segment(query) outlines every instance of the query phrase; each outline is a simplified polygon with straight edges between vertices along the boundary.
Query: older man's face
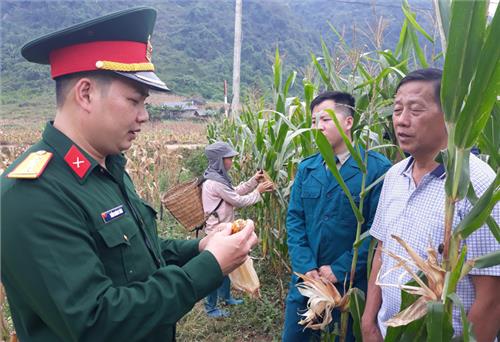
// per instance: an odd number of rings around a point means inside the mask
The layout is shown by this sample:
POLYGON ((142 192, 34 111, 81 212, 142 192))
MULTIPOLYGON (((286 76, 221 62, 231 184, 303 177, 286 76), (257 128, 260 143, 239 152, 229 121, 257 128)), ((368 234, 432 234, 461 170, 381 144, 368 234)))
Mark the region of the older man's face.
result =
POLYGON ((427 81, 410 81, 399 88, 395 98, 393 118, 393 124, 399 144, 402 150, 409 153, 417 159, 422 158, 434 158, 438 151, 446 147, 447 141, 447 135, 444 116, 439 104, 436 100, 434 94, 434 86, 433 82, 427 81))

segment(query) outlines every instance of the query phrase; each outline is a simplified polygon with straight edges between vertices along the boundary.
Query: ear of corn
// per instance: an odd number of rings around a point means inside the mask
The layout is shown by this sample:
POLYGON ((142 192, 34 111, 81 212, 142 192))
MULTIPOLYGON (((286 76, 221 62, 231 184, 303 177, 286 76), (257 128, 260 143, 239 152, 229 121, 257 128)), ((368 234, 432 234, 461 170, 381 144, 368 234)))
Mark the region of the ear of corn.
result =
POLYGON ((294 273, 304 281, 300 282, 296 285, 300 293, 304 296, 309 298, 307 304, 307 311, 300 315, 304 318, 297 323, 314 330, 323 330, 332 322, 332 311, 334 308, 338 308, 342 311, 347 311, 349 304, 348 299, 348 295, 342 296, 332 283, 323 278, 315 279, 299 273, 294 273))

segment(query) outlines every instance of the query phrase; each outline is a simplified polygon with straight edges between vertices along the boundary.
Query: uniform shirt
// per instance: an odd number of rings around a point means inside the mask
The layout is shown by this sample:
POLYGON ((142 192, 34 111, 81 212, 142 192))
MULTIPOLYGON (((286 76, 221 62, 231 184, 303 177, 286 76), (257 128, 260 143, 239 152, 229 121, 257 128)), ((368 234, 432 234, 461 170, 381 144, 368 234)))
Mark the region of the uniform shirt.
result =
MULTIPOLYGON (((330 265, 334 274, 341 284, 349 278, 353 252, 352 247, 356 234, 357 221, 352 210, 347 197, 338 183, 329 170, 325 169, 323 157, 319 154, 315 154, 300 163, 292 188, 286 223, 287 227, 289 253, 293 271, 304 274, 323 265, 330 265)), ((355 201, 359 206, 362 178, 362 174, 353 158, 348 156, 340 168, 340 173, 351 193, 355 201)), ((390 166, 390 162, 380 154, 370 151, 368 155, 368 172, 366 182, 367 187, 385 173, 390 166)), ((365 222, 362 227, 362 232, 369 229, 376 209, 381 186, 380 182, 367 195, 364 200, 363 214, 365 218, 365 222)), ((360 247, 356 272, 357 276, 356 283, 362 287, 366 287, 366 261, 369 241, 365 241, 360 247)), ((293 276, 291 290, 299 299, 301 295, 295 290, 296 277, 293 276)))
POLYGON ((222 198, 223 201, 217 210, 216 215, 212 215, 206 220, 205 233, 211 232, 217 224, 225 222, 230 222, 234 221, 234 208, 240 208, 249 206, 254 204, 261 200, 261 195, 256 189, 259 182, 252 177, 251 179, 238 185, 233 190, 226 185, 216 181, 208 179, 203 183, 202 198, 204 211, 206 215, 210 214, 218 205, 222 198))
MULTIPOLYGON (((389 235, 393 234, 400 237, 410 245, 422 258, 427 259, 426 251, 430 243, 436 249, 444 241, 445 183, 445 173, 442 165, 423 177, 416 187, 412 177, 413 158, 410 157, 393 166, 386 174, 376 214, 370 233, 374 237, 383 242, 384 248, 391 251, 400 256, 410 259, 406 251, 389 235)), ((496 240, 491 234, 487 226, 483 226, 464 241, 467 246, 467 259, 472 259, 499 250, 500 246, 496 240)), ((382 302, 378 315, 378 322, 381 332, 385 336, 387 327, 383 323, 399 312, 401 303, 400 292, 398 288, 382 286, 382 302)), ((482 194, 495 178, 495 174, 489 166, 471 154, 470 159, 470 175, 472 184, 478 196, 482 194)), ((500 275, 500 265, 484 269, 474 269, 458 283, 457 293, 465 307, 467 313, 475 299, 475 291, 472 282, 471 275, 500 275)), ((463 200, 457 203, 453 223, 453 228, 465 217, 472 207, 468 200, 463 200)), ((381 279, 380 282, 389 284, 404 283, 410 280, 408 274, 399 280, 398 277, 403 271, 399 270, 381 279)), ((381 275, 395 265, 395 260, 382 252, 381 275)), ((454 307, 453 316, 453 325, 456 335, 460 334, 462 330, 459 310, 454 307)), ((500 206, 496 205, 493 210, 492 215, 496 221, 500 223, 500 206)))
POLYGON ((171 341, 175 339, 175 323, 191 309, 195 303, 220 285, 223 276, 215 257, 208 251, 198 253, 199 240, 188 241, 160 240, 157 235, 154 209, 138 197, 131 180, 124 169, 125 159, 120 155, 107 156, 105 169, 49 123, 40 142, 33 146, 1 176, 1 278, 6 290, 16 331, 21 341, 171 341), (53 156, 43 173, 36 179, 11 179, 6 176, 28 153, 41 150, 52 152, 53 156))

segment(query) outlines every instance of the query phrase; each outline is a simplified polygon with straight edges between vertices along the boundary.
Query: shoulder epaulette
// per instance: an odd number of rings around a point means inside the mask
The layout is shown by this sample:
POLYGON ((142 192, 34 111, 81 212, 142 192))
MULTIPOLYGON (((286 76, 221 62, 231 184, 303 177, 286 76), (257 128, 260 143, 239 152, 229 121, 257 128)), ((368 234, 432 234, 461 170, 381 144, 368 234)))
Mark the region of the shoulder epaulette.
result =
POLYGON ((53 155, 53 153, 43 150, 33 152, 28 155, 16 166, 14 170, 9 173, 7 177, 9 178, 28 179, 36 179, 42 174, 53 155))

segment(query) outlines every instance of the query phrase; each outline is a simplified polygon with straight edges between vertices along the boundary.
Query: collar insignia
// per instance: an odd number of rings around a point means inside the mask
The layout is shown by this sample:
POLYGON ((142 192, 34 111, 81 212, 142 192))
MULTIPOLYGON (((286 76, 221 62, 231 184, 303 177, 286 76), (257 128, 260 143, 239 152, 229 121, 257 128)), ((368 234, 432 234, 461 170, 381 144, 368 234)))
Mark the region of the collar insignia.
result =
POLYGON ((70 168, 78 175, 80 179, 83 179, 87 171, 91 165, 90 161, 85 157, 74 144, 68 151, 65 156, 64 159, 70 168))

